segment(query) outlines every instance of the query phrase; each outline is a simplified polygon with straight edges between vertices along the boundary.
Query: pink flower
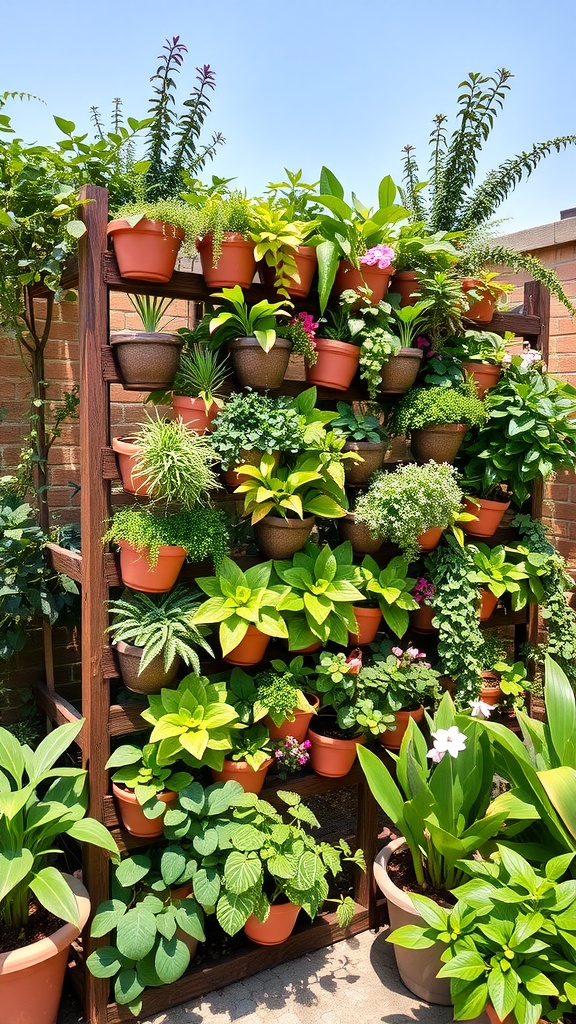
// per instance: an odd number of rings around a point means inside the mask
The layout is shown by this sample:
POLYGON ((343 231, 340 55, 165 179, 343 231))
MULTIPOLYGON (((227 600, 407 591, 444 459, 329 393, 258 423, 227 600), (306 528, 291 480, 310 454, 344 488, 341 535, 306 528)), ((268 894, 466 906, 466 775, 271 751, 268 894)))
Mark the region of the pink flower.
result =
POLYGON ((427 752, 427 758, 431 759, 431 761, 435 763, 439 763, 444 756, 445 752, 434 747, 427 752))
POLYGON ((385 269, 390 267, 395 256, 395 251, 389 246, 383 244, 379 244, 369 249, 364 255, 359 258, 359 262, 365 265, 376 266, 380 269, 385 269))
POLYGON ((405 652, 407 656, 413 659, 417 659, 420 655, 418 649, 417 649, 413 647, 409 647, 405 652))
POLYGON ((390 652, 398 658, 402 658, 403 652, 401 648, 397 647, 393 647, 390 652))
POLYGON ((295 319, 301 322, 304 328, 304 329, 311 339, 313 339, 315 332, 319 326, 319 322, 314 321, 313 315, 303 311, 299 313, 295 319))
POLYGON ((358 675, 362 667, 362 652, 360 648, 352 650, 346 659, 349 674, 354 675, 358 675))
POLYGON ((307 739, 302 743, 302 747, 307 750, 308 749, 311 747, 311 741, 307 739))
POLYGON ((431 669, 431 664, 427 662, 423 662, 423 666, 427 669, 431 669))

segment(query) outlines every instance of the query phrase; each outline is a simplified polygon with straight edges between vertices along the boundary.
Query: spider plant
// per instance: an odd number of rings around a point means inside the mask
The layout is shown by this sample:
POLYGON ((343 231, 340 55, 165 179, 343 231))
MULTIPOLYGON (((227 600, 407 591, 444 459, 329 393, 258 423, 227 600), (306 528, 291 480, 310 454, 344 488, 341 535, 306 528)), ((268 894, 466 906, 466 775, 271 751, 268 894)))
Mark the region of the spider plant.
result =
POLYGON ((143 476, 148 493, 154 501, 179 502, 187 509, 191 509, 200 501, 206 501, 210 491, 220 486, 212 468, 218 457, 209 439, 190 430, 179 420, 166 420, 159 416, 149 419, 138 435, 137 441, 138 453, 134 472, 143 476))
MULTIPOLYGON (((145 332, 150 333, 156 333, 161 320, 173 302, 173 299, 158 296, 140 295, 135 295, 129 294, 128 297, 133 307, 140 317, 145 332)), ((170 323, 177 318, 171 317, 168 323, 170 323)))
MULTIPOLYGON (((193 344, 181 352, 179 368, 173 386, 173 393, 179 396, 202 399, 207 410, 215 402, 220 408, 223 404, 219 394, 224 383, 230 375, 227 357, 223 359, 217 352, 201 344, 193 344)), ((185 338, 191 333, 186 329, 182 329, 179 333, 185 338)))

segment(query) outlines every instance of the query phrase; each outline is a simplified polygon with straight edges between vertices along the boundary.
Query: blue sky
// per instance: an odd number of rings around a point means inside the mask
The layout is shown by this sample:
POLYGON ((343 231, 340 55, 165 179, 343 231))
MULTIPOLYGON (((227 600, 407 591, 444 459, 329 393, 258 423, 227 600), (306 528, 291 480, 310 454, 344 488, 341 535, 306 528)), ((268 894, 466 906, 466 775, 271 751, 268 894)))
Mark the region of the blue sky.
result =
MULTIPOLYGON (((104 0, 84 5, 61 0, 58 5, 32 0, 24 8, 15 3, 4 9, 0 90, 22 90, 39 96, 46 102, 10 105, 14 125, 24 138, 51 141, 57 136, 50 116, 60 115, 89 130, 89 107, 95 103, 106 116, 116 95, 122 97, 126 115, 145 117, 150 80, 165 37, 179 34, 190 51, 178 80, 181 100, 193 83, 195 65, 209 63, 218 75, 209 128, 222 131, 228 141, 209 171, 236 178, 252 194, 259 194, 269 180, 279 180, 283 167, 302 168, 310 181, 315 179, 324 163, 368 205, 374 204, 378 180, 387 172, 400 181, 402 146, 409 141, 417 147, 424 179, 427 162, 427 141, 433 114, 455 112, 458 83, 472 70, 490 74, 503 65, 515 73, 507 103, 485 148, 480 170, 485 172, 533 143, 576 132, 574 93, 576 6, 572 0, 487 0, 479 6, 456 0, 407 0, 394 4, 380 0, 289 0, 166 0, 104 0)), ((576 151, 576 146, 548 158, 501 208, 503 233, 557 220, 561 209, 576 206, 576 151)))

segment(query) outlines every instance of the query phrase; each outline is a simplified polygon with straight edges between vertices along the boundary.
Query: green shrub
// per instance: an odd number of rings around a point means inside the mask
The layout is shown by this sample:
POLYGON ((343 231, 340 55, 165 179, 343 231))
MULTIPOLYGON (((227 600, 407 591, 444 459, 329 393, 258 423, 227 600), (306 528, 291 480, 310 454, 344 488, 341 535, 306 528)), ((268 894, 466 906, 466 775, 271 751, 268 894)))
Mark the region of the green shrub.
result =
POLYGON ((483 403, 478 399, 473 380, 462 384, 460 388, 450 387, 411 388, 396 406, 387 425, 389 432, 394 436, 399 436, 430 425, 454 424, 461 423, 470 426, 479 426, 485 422, 487 413, 483 403))

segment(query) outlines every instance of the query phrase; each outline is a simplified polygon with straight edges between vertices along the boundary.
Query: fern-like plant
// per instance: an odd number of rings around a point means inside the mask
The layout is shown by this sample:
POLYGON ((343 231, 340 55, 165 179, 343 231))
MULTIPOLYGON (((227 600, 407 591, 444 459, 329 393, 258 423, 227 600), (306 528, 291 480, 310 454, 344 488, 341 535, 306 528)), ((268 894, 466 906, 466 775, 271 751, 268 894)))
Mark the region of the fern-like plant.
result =
POLYGON ((202 626, 197 627, 191 621, 198 607, 200 594, 196 591, 188 591, 180 586, 165 594, 152 595, 135 591, 119 599, 109 602, 109 608, 113 615, 112 624, 108 627, 114 642, 123 641, 144 649, 138 673, 140 675, 156 656, 163 654, 165 669, 167 673, 178 655, 197 674, 201 670, 196 648, 200 647, 212 657, 213 651, 205 639, 208 629, 202 626))
POLYGON ((551 290, 574 315, 576 310, 569 301, 556 274, 533 257, 491 243, 487 232, 498 208, 521 181, 532 173, 540 161, 554 151, 558 153, 576 143, 576 135, 567 135, 541 142, 505 161, 492 170, 480 182, 476 182, 477 168, 482 148, 488 139, 510 88, 511 71, 500 67, 492 77, 473 72, 460 84, 455 128, 449 137, 447 116, 443 114, 435 115, 430 136, 430 169, 427 175, 428 188, 424 190, 413 146, 404 147, 404 184, 401 192, 403 203, 413 211, 413 221, 425 223, 430 232, 458 232, 463 246, 462 269, 469 275, 487 263, 502 264, 515 271, 525 270, 551 290))

